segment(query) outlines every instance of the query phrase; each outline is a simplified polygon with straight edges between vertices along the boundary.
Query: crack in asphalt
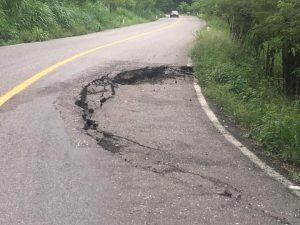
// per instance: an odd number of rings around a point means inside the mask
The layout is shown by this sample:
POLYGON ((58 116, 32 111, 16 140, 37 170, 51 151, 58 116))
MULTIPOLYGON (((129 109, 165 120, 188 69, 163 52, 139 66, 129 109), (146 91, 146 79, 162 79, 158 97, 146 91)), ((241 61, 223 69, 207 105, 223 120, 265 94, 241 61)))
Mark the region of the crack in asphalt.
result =
POLYGON ((122 140, 125 141, 126 141, 139 146, 150 150, 154 150, 156 151, 160 150, 158 147, 156 148, 142 144, 134 140, 128 138, 113 134, 109 132, 103 131, 99 131, 92 128, 91 129, 96 131, 92 133, 88 133, 87 131, 87 135, 88 135, 96 140, 98 144, 99 145, 104 149, 114 154, 119 153, 121 153, 121 148, 126 146, 121 144, 122 140))
POLYGON ((159 147, 155 148, 150 146, 145 145, 131 139, 117 135, 107 132, 102 131, 104 136, 106 137, 104 138, 115 138, 122 139, 126 141, 130 142, 144 148, 147 148, 148 149, 157 151, 160 150, 159 147))

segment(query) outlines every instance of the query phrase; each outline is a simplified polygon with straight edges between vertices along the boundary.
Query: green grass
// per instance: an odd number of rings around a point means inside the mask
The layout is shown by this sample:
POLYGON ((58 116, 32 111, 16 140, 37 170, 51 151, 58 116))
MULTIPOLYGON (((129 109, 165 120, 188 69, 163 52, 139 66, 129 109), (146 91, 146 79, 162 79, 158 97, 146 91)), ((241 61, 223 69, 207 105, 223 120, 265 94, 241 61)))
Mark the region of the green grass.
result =
POLYGON ((290 174, 291 177, 293 181, 294 181, 299 184, 300 182, 300 173, 296 172, 294 172, 290 174))
POLYGON ((89 1, 85 1, 81 4, 75 2, 62 1, 54 0, 50 1, 28 0, 19 0, 17 4, 11 4, 15 1, 0 0, 0 45, 19 43, 25 42, 42 41, 55 38, 77 35, 100 31, 106 29, 113 28, 135 24, 153 20, 158 16, 160 12, 151 10, 146 10, 142 12, 136 13, 127 9, 121 8, 117 8, 111 11, 99 0, 89 1))
POLYGON ((226 25, 222 26, 222 21, 215 19, 207 25, 213 28, 208 30, 204 30, 199 33, 193 51, 193 59, 195 63, 195 69, 200 83, 203 88, 205 93, 224 109, 225 112, 233 118, 245 129, 248 134, 267 150, 287 161, 300 165, 300 101, 293 101, 288 99, 282 95, 272 86, 270 81, 265 78, 261 63, 249 52, 243 52, 239 46, 232 39, 227 29, 221 29, 220 27, 227 27, 226 25))

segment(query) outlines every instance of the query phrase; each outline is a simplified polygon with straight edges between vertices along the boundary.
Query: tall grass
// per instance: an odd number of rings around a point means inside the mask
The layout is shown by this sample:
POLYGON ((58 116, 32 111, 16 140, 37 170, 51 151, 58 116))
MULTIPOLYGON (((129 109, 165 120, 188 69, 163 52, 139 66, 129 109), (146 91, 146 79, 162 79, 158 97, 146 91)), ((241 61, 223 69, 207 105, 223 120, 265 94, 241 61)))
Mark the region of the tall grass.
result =
POLYGON ((82 34, 99 31, 104 29, 118 27, 143 22, 154 19, 157 13, 150 10, 145 10, 148 12, 141 15, 127 9, 121 8, 117 8, 111 12, 100 0, 88 1, 84 1, 82 4, 75 1, 64 1, 54 0, 50 1, 32 0, 0 0, 0 45, 24 42, 41 41, 53 38, 82 34))
POLYGON ((215 29, 223 22, 215 20, 207 25, 213 28, 199 32, 194 48, 193 55, 197 75, 201 84, 204 88, 205 93, 212 98, 232 117, 246 130, 247 135, 253 138, 268 151, 296 164, 300 164, 300 102, 288 100, 274 89, 267 78, 263 75, 262 66, 260 62, 248 52, 243 52, 233 40, 226 29, 215 29), (219 24, 215 27, 213 24, 219 24))

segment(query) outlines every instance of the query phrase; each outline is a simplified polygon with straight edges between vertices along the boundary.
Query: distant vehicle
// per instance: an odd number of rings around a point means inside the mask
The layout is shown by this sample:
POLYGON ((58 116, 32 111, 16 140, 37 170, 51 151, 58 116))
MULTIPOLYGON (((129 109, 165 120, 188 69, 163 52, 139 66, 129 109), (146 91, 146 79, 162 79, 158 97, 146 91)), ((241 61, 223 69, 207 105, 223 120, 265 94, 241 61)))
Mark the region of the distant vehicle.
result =
POLYGON ((171 18, 178 18, 179 16, 179 12, 177 11, 172 11, 170 15, 171 18))

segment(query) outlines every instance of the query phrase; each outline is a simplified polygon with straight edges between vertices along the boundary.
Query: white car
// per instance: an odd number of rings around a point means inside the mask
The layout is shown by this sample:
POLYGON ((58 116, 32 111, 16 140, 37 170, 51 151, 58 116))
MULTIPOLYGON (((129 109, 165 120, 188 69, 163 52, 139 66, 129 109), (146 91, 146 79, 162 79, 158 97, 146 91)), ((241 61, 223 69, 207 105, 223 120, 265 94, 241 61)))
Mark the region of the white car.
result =
POLYGON ((177 11, 172 11, 170 15, 171 18, 178 18, 179 16, 179 12, 177 11))

